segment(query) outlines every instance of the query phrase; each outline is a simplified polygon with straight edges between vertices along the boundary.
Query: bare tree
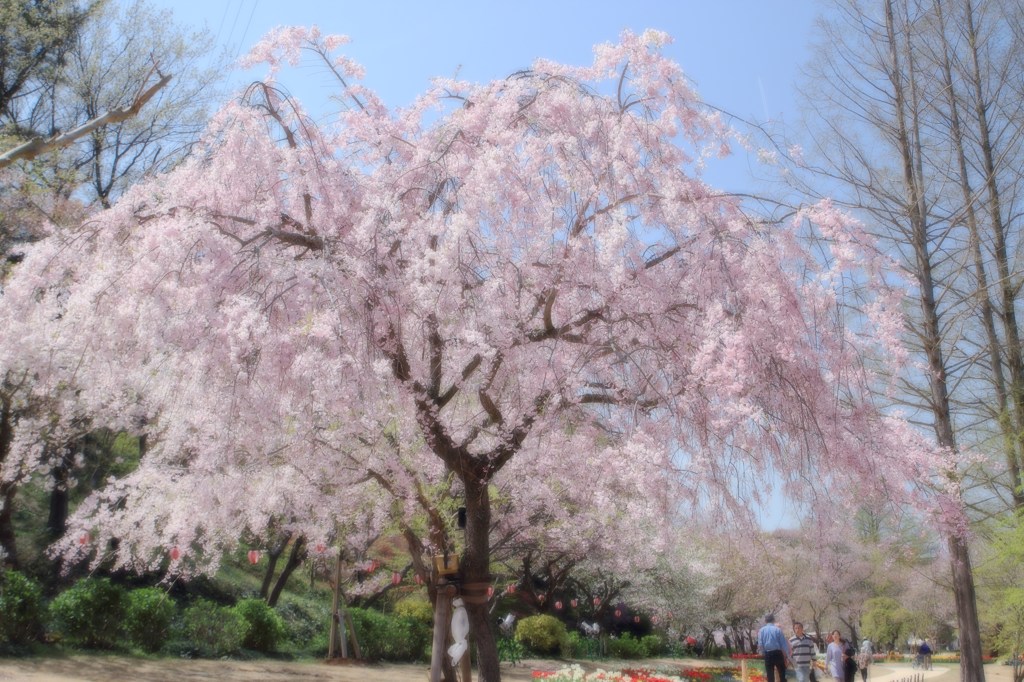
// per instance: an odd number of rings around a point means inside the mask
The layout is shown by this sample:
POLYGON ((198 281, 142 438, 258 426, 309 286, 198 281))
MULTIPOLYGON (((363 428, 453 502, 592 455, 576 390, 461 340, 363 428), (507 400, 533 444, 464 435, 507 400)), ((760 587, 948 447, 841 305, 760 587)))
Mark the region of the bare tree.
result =
MULTIPOLYGON (((1010 492, 1009 499, 995 503, 970 489, 976 471, 936 471, 936 485, 954 484, 965 488, 964 501, 993 514, 1021 504, 1021 427, 1024 423, 1020 337, 1014 310, 1020 287, 1014 264, 1016 209, 1010 206, 1019 191, 1020 100, 1008 76, 1019 72, 1020 38, 1010 27, 1019 26, 1019 7, 996 0, 943 3, 926 0, 841 1, 823 28, 823 46, 811 72, 810 108, 815 114, 813 184, 841 197, 885 243, 914 280, 914 304, 907 313, 906 344, 919 359, 922 371, 905 375, 899 402, 933 433, 939 446, 953 452, 963 447, 991 449, 994 442, 1004 464, 1001 490, 1010 492)), ((962 533, 950 532, 946 535, 960 630, 963 680, 983 680, 980 637, 970 551, 962 533)))

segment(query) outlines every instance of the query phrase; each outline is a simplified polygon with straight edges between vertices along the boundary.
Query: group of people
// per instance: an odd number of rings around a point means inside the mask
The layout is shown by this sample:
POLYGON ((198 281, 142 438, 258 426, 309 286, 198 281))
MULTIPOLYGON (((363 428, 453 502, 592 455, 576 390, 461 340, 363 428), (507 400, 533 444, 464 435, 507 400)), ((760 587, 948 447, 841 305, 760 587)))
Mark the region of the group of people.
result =
MULTIPOLYGON (((817 648, 815 641, 805 633, 803 623, 793 622, 793 636, 787 639, 781 629, 775 623, 772 614, 765 617, 765 625, 758 631, 758 650, 764 657, 767 682, 785 682, 787 664, 791 665, 795 673, 796 682, 815 682, 814 670, 817 648)), ((843 640, 840 632, 836 629, 830 634, 825 661, 825 669, 835 682, 855 682, 856 672, 860 669, 862 682, 867 682, 868 668, 872 661, 873 648, 869 640, 865 640, 859 652, 852 644, 843 640)))

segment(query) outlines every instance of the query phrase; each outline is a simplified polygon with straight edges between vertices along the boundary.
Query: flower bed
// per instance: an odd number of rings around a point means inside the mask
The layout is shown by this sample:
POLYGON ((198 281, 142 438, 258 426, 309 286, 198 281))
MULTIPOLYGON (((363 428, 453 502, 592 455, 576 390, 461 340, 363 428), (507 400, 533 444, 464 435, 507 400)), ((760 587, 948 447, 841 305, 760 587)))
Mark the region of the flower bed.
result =
MULTIPOLYGON (((684 667, 673 669, 625 668, 618 672, 599 670, 587 674, 578 664, 556 671, 534 671, 532 675, 534 679, 543 679, 553 682, 734 682, 740 678, 740 671, 738 667, 710 667, 692 668, 684 667)), ((764 682, 765 676, 759 672, 748 671, 748 682, 764 682)))
POLYGON ((628 669, 617 673, 600 670, 587 674, 578 664, 558 671, 550 672, 533 671, 533 679, 543 679, 554 682, 685 682, 682 678, 674 676, 665 676, 652 671, 633 669, 628 669))

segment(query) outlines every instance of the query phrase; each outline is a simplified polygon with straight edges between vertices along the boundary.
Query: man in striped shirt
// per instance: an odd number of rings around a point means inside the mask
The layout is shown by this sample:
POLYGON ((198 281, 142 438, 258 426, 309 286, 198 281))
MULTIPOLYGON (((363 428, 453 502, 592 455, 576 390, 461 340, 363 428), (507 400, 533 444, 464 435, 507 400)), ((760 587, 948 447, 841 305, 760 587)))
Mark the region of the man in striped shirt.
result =
POLYGON ((809 682, 810 670, 816 655, 816 649, 814 641, 804 632, 803 624, 799 622, 793 622, 793 628, 794 636, 789 639, 791 655, 797 682, 809 682))

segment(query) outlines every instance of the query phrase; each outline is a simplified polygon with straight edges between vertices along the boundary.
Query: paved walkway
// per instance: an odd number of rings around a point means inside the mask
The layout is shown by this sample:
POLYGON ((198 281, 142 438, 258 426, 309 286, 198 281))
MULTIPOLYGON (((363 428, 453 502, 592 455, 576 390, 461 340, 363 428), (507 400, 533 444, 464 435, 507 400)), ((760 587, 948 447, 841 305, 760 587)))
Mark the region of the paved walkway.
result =
MULTIPOLYGON (((883 662, 873 664, 868 668, 869 674, 869 682, 922 682, 939 677, 947 677, 952 681, 954 673, 959 669, 953 667, 935 666, 930 670, 915 669, 910 664, 892 664, 883 662)), ((860 680, 859 673, 856 679, 860 680)), ((957 674, 956 679, 960 679, 957 674)))

